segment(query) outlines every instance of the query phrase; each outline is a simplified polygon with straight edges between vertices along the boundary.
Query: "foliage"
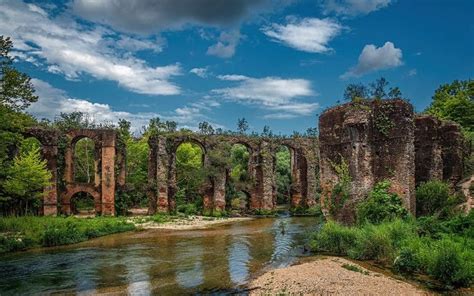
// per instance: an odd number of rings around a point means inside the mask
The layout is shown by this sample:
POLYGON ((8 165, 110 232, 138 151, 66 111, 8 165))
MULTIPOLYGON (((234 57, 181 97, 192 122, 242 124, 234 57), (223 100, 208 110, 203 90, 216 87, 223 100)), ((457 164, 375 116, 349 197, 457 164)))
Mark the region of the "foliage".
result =
POLYGON ((348 255, 349 250, 353 245, 359 235, 359 233, 353 229, 342 226, 337 223, 332 221, 328 221, 322 228, 320 231, 315 233, 312 238, 310 244, 312 250, 317 251, 322 251, 337 255, 348 255))
POLYGON ((291 162, 290 157, 291 157, 289 148, 285 146, 280 146, 275 155, 276 159, 276 166, 275 170, 276 174, 277 196, 277 204, 287 204, 290 202, 291 194, 291 162))
POLYGON ((347 264, 346 263, 342 265, 342 267, 348 270, 361 273, 368 276, 369 272, 355 265, 349 264, 347 264))
POLYGON ((207 123, 209 122, 204 121, 199 123, 199 132, 204 135, 210 135, 214 134, 215 131, 211 124, 207 123))
POLYGON ((189 204, 182 204, 177 206, 177 211, 186 215, 197 215, 198 213, 198 209, 196 205, 191 203, 189 204))
POLYGON ((26 216, 22 217, 10 217, 0 219, 0 253, 22 250, 42 246, 54 246, 75 243, 96 237, 119 232, 129 231, 135 229, 134 225, 120 218, 104 217, 89 218, 61 217, 39 217, 26 216))
POLYGON ((231 149, 231 165, 232 167, 230 173, 231 180, 236 184, 240 183, 244 183, 249 181, 250 177, 248 173, 248 165, 250 156, 248 150, 246 146, 241 144, 234 144, 231 149))
POLYGON ((398 87, 392 87, 387 90, 389 83, 385 78, 381 77, 373 82, 366 86, 360 83, 358 84, 349 84, 346 88, 344 92, 344 99, 348 101, 357 101, 365 99, 394 99, 402 97, 402 93, 398 87))
POLYGON ((326 206, 328 207, 330 215, 334 217, 343 207, 349 196, 351 178, 349 170, 349 165, 342 156, 340 156, 341 160, 339 164, 334 162, 330 161, 331 166, 335 172, 338 177, 337 183, 333 186, 330 197, 329 202, 326 206))
POLYGON ((443 217, 448 216, 454 212, 456 207, 460 202, 458 196, 451 196, 449 186, 447 183, 440 181, 429 181, 419 185, 416 190, 416 207, 417 217, 424 216, 438 215, 443 217))
MULTIPOLYGON (((460 81, 456 80, 451 83, 441 85, 434 93, 431 104, 425 111, 427 113, 435 116, 441 119, 452 120, 460 125, 468 141, 474 144, 474 80, 470 80, 460 81)), ((474 150, 472 150, 470 155, 465 163, 465 176, 469 176, 474 173, 474 150)))
POLYGON ((31 103, 35 102, 39 99, 35 94, 34 88, 31 82, 31 78, 27 75, 18 71, 12 67, 13 59, 9 54, 13 47, 13 43, 8 36, 5 38, 2 34, 0 37, 0 104, 9 108, 13 111, 21 111, 26 109, 31 103))
POLYGON ((449 289, 459 287, 466 287, 474 283, 474 237, 465 234, 473 232, 473 214, 468 215, 464 215, 440 222, 444 224, 441 233, 435 237, 425 236, 419 232, 420 227, 419 222, 413 220, 400 220, 386 221, 376 225, 368 223, 355 227, 346 227, 331 221, 327 223, 310 237, 310 245, 313 251, 322 252, 346 256, 362 260, 373 260, 400 273, 411 275, 417 273, 425 274, 436 280, 441 287, 449 289), (449 224, 457 226, 450 228, 449 224), (459 225, 464 225, 456 230, 459 225))
POLYGON ((14 203, 18 203, 25 207, 21 214, 27 214, 30 210, 29 206, 37 208, 40 204, 40 201, 44 194, 43 188, 50 185, 51 176, 51 172, 47 170, 46 161, 41 158, 39 147, 34 147, 29 150, 24 151, 14 159, 13 164, 8 170, 7 177, 3 185, 5 192, 12 198, 14 203))
POLYGON ((378 224, 384 221, 392 220, 398 218, 408 218, 408 211, 404 208, 401 200, 397 194, 389 192, 390 186, 390 182, 386 181, 383 181, 376 184, 373 190, 369 194, 367 199, 359 204, 357 208, 357 219, 359 223, 363 223, 368 222, 378 224))
POLYGON ((237 129, 240 134, 245 134, 249 127, 247 120, 244 118, 239 118, 237 124, 237 129))
POLYGON ((76 142, 74 150, 74 177, 76 182, 83 183, 94 183, 95 175, 95 144, 93 140, 88 138, 83 138, 76 142))
POLYGON ((201 186, 205 180, 205 174, 202 161, 203 159, 203 152, 200 146, 194 143, 187 142, 180 145, 179 146, 176 152, 176 162, 177 182, 178 192, 176 196, 176 202, 178 207, 182 204, 195 203, 202 199, 200 191, 201 186))

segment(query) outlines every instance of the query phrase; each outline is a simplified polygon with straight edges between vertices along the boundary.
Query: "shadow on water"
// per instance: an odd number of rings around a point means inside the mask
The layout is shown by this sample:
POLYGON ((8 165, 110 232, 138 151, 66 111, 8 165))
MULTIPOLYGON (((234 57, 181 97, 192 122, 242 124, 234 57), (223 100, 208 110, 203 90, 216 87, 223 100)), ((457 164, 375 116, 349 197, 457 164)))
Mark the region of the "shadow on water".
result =
POLYGON ((289 266, 302 252, 302 246, 306 232, 318 227, 316 218, 291 217, 285 213, 276 218, 266 218, 236 223, 204 230, 184 231, 174 231, 152 230, 114 235, 60 249, 12 254, 0 258, 0 289, 2 295, 63 293, 86 294, 106 293, 136 295, 163 294, 167 295, 213 293, 217 294, 239 292, 251 277, 265 269, 289 266))

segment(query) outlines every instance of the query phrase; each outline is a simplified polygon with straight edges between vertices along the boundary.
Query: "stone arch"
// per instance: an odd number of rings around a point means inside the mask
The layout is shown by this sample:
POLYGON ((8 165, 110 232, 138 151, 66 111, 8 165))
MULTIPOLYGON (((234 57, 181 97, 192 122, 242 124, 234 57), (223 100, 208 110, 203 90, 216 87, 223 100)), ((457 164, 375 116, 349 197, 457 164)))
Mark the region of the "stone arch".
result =
POLYGON ((71 192, 76 192, 78 187, 95 197, 99 196, 100 202, 96 204, 96 212, 105 215, 115 215, 115 209, 114 203, 115 197, 115 166, 116 144, 116 133, 114 130, 100 129, 80 129, 69 131, 66 135, 68 142, 65 155, 65 167, 64 178, 66 185, 65 193, 62 197, 67 199, 62 201, 62 209, 65 214, 71 214, 70 202, 71 192), (89 138, 95 142, 95 176, 94 184, 81 184, 74 181, 74 153, 75 143, 84 138, 89 138), (100 209, 97 208, 100 205, 100 209))
POLYGON ((100 193, 94 186, 82 184, 78 185, 70 186, 67 190, 62 197, 62 212, 68 215, 72 214, 71 199, 78 193, 82 192, 90 194, 94 200, 94 206, 96 214, 102 214, 101 195, 100 193))

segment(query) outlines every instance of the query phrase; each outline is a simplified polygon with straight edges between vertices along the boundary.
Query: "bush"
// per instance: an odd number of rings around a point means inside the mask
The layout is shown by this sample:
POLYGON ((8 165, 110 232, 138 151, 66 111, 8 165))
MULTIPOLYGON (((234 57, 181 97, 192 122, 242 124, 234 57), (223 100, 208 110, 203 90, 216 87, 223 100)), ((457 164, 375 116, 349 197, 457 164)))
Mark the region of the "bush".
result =
POLYGON ((395 255, 395 248, 392 243, 387 227, 382 227, 368 224, 362 228, 359 236, 349 253, 350 256, 356 259, 365 260, 374 260, 381 263, 385 263, 392 262, 395 255))
POLYGON ((463 202, 463 197, 458 195, 450 195, 450 190, 447 183, 440 181, 428 181, 419 185, 416 190, 416 211, 417 217, 437 215, 442 218, 447 218, 457 213, 457 205, 463 202))
POLYGON ((187 204, 184 204, 178 205, 177 210, 178 212, 183 213, 186 215, 197 215, 198 213, 198 209, 196 205, 191 203, 187 204))
POLYGON ((376 184, 373 190, 369 194, 367 199, 359 204, 357 208, 357 219, 360 225, 367 222, 378 224, 384 221, 389 221, 398 218, 402 218, 404 219, 408 217, 408 211, 404 208, 401 200, 397 194, 389 192, 390 184, 388 181, 383 181, 376 184))
POLYGON ((43 246, 47 247, 74 243, 86 240, 91 238, 114 233, 132 230, 135 228, 133 224, 127 222, 121 218, 105 217, 88 218, 88 219, 69 217, 12 217, 0 219, 0 253, 26 249, 36 247, 43 246))
POLYGON ((313 237, 310 243, 310 247, 315 251, 323 251, 338 255, 348 255, 349 251, 354 244, 358 238, 358 233, 357 229, 353 228, 349 228, 341 225, 335 222, 328 221, 313 237))
POLYGON ((405 247, 400 250, 399 254, 394 261, 393 267, 397 272, 405 274, 412 274, 419 270, 421 265, 419 259, 416 255, 416 252, 412 249, 408 247, 405 247))
POLYGON ((439 281, 445 288, 462 287, 470 286, 474 279, 474 268, 472 252, 471 250, 471 254, 462 250, 462 248, 451 240, 445 238, 438 242, 434 250, 433 256, 428 269, 429 274, 439 281))

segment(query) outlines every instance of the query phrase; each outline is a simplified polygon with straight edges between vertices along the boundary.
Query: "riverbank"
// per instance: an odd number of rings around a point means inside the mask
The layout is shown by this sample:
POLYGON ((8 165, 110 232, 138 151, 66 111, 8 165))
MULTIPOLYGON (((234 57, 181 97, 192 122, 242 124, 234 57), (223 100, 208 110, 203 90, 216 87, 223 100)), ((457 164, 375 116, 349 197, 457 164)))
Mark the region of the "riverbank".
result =
POLYGON ((303 263, 284 268, 277 269, 269 271, 251 281, 249 285, 250 295, 274 295, 278 294, 329 295, 432 295, 434 294, 414 285, 392 278, 380 273, 368 270, 346 259, 337 257, 322 257, 310 262, 303 263))
POLYGON ((134 224, 126 221, 126 219, 115 217, 95 217, 91 218, 67 217, 46 217, 27 216, 23 217, 5 217, 0 219, 0 254, 4 253, 24 250, 41 247, 48 247, 72 244, 88 240, 94 238, 110 234, 129 231, 136 229, 134 224))
POLYGON ((43 247, 48 247, 72 244, 111 234, 143 229, 184 230, 195 230, 208 228, 214 226, 250 220, 254 218, 242 217, 229 218, 225 217, 184 216, 163 215, 127 217, 96 217, 92 216, 46 217, 31 216, 23 217, 6 217, 0 219, 0 254, 43 247))

